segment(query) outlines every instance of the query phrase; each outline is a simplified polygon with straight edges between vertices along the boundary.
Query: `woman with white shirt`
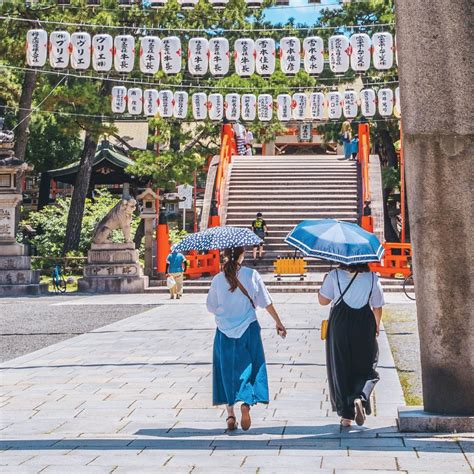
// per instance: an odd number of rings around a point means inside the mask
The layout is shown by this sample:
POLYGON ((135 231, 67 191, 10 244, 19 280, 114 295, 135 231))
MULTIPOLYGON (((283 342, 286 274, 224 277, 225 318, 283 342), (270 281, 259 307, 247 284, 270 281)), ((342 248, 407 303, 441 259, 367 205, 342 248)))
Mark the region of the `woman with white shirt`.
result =
POLYGON ((333 410, 338 412, 343 426, 350 426, 353 419, 359 425, 363 425, 367 414, 371 414, 370 396, 379 378, 376 368, 378 359, 378 347, 376 339, 378 335, 384 302, 383 290, 377 275, 371 272, 367 264, 360 264, 348 266, 341 265, 339 269, 333 270, 326 275, 318 296, 320 304, 325 305, 332 304, 328 325, 326 344, 326 360, 330 397, 333 410))
POLYGON ((282 337, 286 337, 286 331, 274 307, 270 296, 259 273, 253 269, 241 266, 244 256, 244 247, 224 250, 225 261, 222 272, 214 277, 207 298, 207 308, 215 317, 217 327, 214 341, 213 362, 213 405, 226 404, 228 416, 226 420, 228 429, 233 430, 237 428, 234 406, 237 402, 241 402, 241 425, 243 430, 248 430, 251 424, 250 407, 257 403, 269 403, 269 393, 264 351, 256 311, 257 307, 265 308, 275 321, 277 333, 282 337))

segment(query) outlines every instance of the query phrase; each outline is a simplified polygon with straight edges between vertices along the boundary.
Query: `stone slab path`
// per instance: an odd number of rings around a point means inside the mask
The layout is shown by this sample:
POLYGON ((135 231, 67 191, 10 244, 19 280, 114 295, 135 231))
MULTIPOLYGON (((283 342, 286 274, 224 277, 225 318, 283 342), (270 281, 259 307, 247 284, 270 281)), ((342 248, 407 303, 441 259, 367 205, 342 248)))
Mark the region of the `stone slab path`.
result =
MULTIPOLYGON (((328 312, 315 303, 314 295, 282 295, 273 298, 290 333, 284 341, 274 333, 270 317, 262 313, 260 318, 269 372, 272 403, 252 409, 253 427, 249 432, 225 433, 225 409, 211 407, 211 351, 214 332, 214 319, 206 312, 203 295, 186 296, 180 301, 171 301, 154 294, 155 308, 0 365, 0 473, 158 473, 288 473, 391 472, 473 472, 473 439, 467 435, 449 436, 404 436, 396 431, 396 407, 403 404, 402 394, 385 334, 379 337, 381 381, 375 395, 375 416, 371 417, 365 428, 341 429, 328 401, 323 343, 319 339, 319 325, 328 312)), ((73 305, 101 304, 106 311, 114 311, 120 304, 146 304, 141 295, 112 295, 59 300, 65 312, 73 305)))

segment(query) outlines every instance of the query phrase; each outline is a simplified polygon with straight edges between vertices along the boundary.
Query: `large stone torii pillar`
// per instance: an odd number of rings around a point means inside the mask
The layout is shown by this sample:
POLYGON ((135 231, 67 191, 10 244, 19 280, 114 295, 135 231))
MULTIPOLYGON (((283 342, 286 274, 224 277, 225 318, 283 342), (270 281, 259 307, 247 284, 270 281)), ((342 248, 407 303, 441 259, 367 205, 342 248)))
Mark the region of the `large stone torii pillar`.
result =
MULTIPOLYGON (((474 262, 473 236, 474 180, 474 124, 473 97, 474 57, 472 50, 474 37, 472 0, 396 0, 396 27, 407 187, 412 239, 414 250, 414 267, 421 352, 424 410, 435 414, 468 417, 474 415, 474 305, 473 284, 474 262)), ((456 421, 445 427, 472 429, 473 418, 456 421)))

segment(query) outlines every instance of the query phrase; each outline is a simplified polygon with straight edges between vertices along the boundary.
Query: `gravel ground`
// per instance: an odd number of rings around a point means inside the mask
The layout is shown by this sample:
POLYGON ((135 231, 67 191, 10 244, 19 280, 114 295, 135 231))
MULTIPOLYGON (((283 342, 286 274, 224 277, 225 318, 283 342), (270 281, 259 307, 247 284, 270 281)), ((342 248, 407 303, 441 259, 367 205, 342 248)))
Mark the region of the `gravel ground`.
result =
POLYGON ((65 306, 57 305, 58 302, 71 301, 80 297, 60 296, 33 298, 0 299, 0 362, 6 361, 73 337, 156 307, 156 305, 117 305, 113 306, 101 305, 71 305, 65 306))
POLYGON ((397 368, 400 380, 403 388, 407 405, 422 405, 422 388, 419 339, 415 304, 397 304, 395 305, 388 305, 384 311, 384 324, 397 368))

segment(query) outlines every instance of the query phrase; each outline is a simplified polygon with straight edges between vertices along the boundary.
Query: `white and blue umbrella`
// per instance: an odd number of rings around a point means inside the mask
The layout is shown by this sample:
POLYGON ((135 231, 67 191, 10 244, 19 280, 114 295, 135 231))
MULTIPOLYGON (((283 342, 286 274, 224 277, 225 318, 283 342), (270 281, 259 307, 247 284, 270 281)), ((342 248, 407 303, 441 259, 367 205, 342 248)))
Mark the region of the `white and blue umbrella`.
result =
POLYGON ((249 229, 236 227, 222 226, 207 229, 207 230, 191 234, 185 237, 181 242, 176 245, 177 252, 185 252, 193 250, 201 251, 214 250, 222 250, 228 248, 242 247, 259 245, 263 242, 258 236, 249 229))
POLYGON ((318 219, 316 220, 306 220, 299 223, 285 238, 286 243, 299 250, 306 256, 319 258, 348 265, 360 263, 366 263, 379 261, 385 250, 376 235, 366 231, 356 224, 332 219, 318 219))

